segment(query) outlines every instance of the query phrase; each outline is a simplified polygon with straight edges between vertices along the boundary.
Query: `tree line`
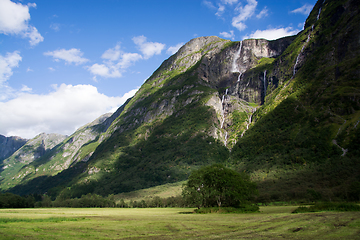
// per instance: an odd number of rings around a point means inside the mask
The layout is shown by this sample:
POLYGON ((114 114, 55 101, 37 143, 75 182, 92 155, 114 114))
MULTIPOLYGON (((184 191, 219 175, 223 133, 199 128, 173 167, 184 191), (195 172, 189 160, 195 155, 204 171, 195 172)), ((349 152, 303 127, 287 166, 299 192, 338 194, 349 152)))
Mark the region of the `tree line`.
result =
POLYGON ((140 208, 165 207, 230 207, 241 208, 250 204, 257 192, 256 184, 251 181, 248 175, 238 173, 219 164, 203 167, 198 170, 192 172, 187 182, 183 187, 182 196, 163 198, 156 196, 153 198, 137 201, 126 202, 122 199, 116 203, 115 195, 110 195, 106 197, 91 193, 83 195, 79 198, 66 198, 59 196, 52 202, 50 196, 37 194, 25 196, 20 196, 10 193, 6 193, 0 194, 0 208, 20 208, 43 207, 72 207, 77 208, 100 207, 140 208))

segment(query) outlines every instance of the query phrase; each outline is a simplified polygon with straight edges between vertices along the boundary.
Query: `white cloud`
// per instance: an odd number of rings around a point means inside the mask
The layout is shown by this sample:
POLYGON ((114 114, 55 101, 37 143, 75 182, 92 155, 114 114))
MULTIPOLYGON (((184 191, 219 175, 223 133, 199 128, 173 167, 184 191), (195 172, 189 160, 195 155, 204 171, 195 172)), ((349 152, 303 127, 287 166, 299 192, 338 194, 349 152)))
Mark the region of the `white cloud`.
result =
POLYGON ((23 92, 31 92, 32 90, 32 88, 27 87, 29 86, 23 85, 22 86, 22 87, 20 91, 23 92))
POLYGON ((220 17, 221 15, 222 17, 222 13, 223 14, 225 10, 225 6, 220 4, 219 3, 219 7, 215 15, 220 17))
POLYGON ((239 31, 241 31, 245 30, 247 26, 246 25, 244 22, 248 19, 254 15, 257 4, 257 1, 255 0, 247 0, 247 4, 244 7, 240 5, 235 9, 238 13, 238 15, 232 19, 232 26, 236 27, 239 31))
POLYGON ((25 38, 30 38, 29 42, 32 46, 36 45, 44 40, 44 39, 35 27, 32 26, 28 23, 30 19, 29 7, 36 7, 36 3, 30 3, 27 5, 23 5, 20 3, 15 3, 9 0, 0 0, 0 32, 6 35, 9 34, 15 35, 19 35, 25 38))
POLYGON ((96 81, 96 76, 99 76, 107 78, 112 78, 121 77, 122 75, 119 69, 115 65, 109 64, 98 64, 97 63, 87 68, 94 76, 94 80, 96 81))
POLYGON ((99 76, 107 78, 113 78, 122 77, 122 73, 135 62, 144 58, 140 54, 136 53, 126 53, 121 51, 119 43, 113 48, 107 50, 102 54, 101 59, 105 59, 102 64, 96 63, 86 68, 94 75, 94 80, 97 81, 96 76, 99 76))
POLYGON ((13 73, 12 69, 19 66, 19 62, 22 61, 22 57, 20 56, 19 51, 15 51, 11 53, 9 52, 8 52, 5 57, 1 55, 0 56, 0 88, 4 85, 7 80, 11 77, 13 73))
POLYGON ((82 57, 83 54, 79 49, 74 48, 67 50, 63 49, 52 51, 45 52, 44 55, 48 56, 52 56, 55 60, 56 61, 63 60, 67 62, 68 63, 74 63, 77 65, 85 63, 89 61, 88 59, 82 57))
POLYGON ((115 61, 119 59, 121 53, 120 49, 120 45, 118 44, 113 48, 111 48, 107 50, 102 54, 101 58, 106 59, 111 61, 115 61))
POLYGON ((307 4, 303 5, 303 6, 292 11, 290 12, 293 13, 298 13, 306 15, 310 15, 309 14, 311 11, 313 7, 313 5, 307 4))
POLYGON ((238 2, 238 0, 220 0, 225 4, 230 4, 231 5, 238 2))
MULTIPOLYGON (((0 134, 8 136, 19 136, 27 138, 32 138, 41 132, 52 133, 56 133, 70 135, 78 128, 94 120, 101 115, 107 112, 113 112, 129 98, 134 95, 137 89, 132 90, 120 97, 109 97, 98 92, 97 88, 91 85, 69 85, 63 84, 59 86, 54 85, 54 90, 46 95, 42 95, 26 93, 21 94, 16 98, 6 102, 0 102, 0 134)), ((29 90, 25 85, 23 88, 29 90)))
POLYGON ((117 67, 119 67, 123 69, 125 69, 129 67, 135 62, 144 58, 139 54, 137 53, 123 53, 120 60, 117 65, 117 67))
POLYGON ((257 39, 263 38, 269 40, 273 40, 278 39, 282 37, 289 36, 297 34, 300 30, 293 30, 293 28, 292 27, 288 27, 286 28, 269 29, 265 30, 258 30, 253 33, 249 36, 245 36, 244 39, 252 38, 257 39))
POLYGON ((232 30, 229 32, 221 32, 220 35, 221 36, 225 38, 229 38, 233 40, 234 40, 235 34, 234 36, 234 31, 232 30))
POLYGON ((144 56, 144 59, 148 59, 154 55, 158 55, 162 53, 160 52, 165 48, 165 44, 160 43, 156 42, 147 42, 147 38, 146 37, 142 35, 142 36, 133 37, 132 39, 135 44, 137 45, 144 56))
POLYGON ((179 43, 177 45, 169 47, 167 51, 168 54, 172 54, 171 55, 176 53, 184 44, 183 42, 179 43))
POLYGON ((264 7, 264 8, 260 13, 255 16, 259 19, 260 19, 264 17, 268 16, 268 11, 267 7, 264 7))
POLYGON ((165 48, 165 44, 154 42, 147 42, 146 36, 139 36, 132 39, 134 43, 138 46, 143 55, 136 53, 127 53, 122 51, 119 43, 113 48, 108 49, 102 54, 101 58, 104 59, 102 63, 96 63, 91 66, 86 67, 94 76, 93 80, 97 81, 97 76, 108 78, 115 78, 122 77, 122 73, 133 64, 138 61, 142 59, 148 59, 154 55, 161 54, 161 51, 165 48))
POLYGON ((205 0, 203 2, 204 5, 211 9, 216 9, 216 8, 213 4, 212 2, 205 0))

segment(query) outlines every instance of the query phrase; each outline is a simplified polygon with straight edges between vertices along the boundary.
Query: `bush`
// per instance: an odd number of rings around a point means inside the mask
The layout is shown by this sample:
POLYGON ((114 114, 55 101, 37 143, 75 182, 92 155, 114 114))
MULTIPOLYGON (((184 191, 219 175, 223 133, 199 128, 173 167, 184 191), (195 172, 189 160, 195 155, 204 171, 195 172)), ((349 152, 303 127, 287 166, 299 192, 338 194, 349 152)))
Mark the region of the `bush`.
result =
POLYGON ((293 213, 315 212, 326 211, 360 211, 360 206, 356 204, 352 203, 338 203, 327 202, 323 203, 317 203, 314 205, 309 207, 305 207, 303 206, 298 208, 293 211, 293 213))
POLYGON ((259 211, 259 207, 257 205, 253 204, 249 204, 238 208, 230 207, 221 207, 223 208, 217 207, 206 208, 196 209, 195 212, 198 213, 204 214, 209 213, 246 213, 257 212, 259 211))

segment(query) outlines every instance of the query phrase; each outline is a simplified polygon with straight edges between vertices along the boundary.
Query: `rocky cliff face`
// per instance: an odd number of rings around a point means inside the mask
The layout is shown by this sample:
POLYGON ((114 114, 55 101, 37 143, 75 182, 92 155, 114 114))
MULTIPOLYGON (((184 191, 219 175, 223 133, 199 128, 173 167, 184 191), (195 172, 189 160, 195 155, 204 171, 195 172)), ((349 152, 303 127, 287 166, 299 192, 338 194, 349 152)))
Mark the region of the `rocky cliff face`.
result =
POLYGON ((27 142, 27 140, 19 137, 6 137, 2 135, 0 135, 0 161, 1 161, 12 155, 15 152, 27 142))
POLYGON ((79 130, 52 150, 48 157, 43 157, 17 171, 15 180, 11 182, 11 174, 2 183, 26 183, 12 191, 22 193, 34 191, 44 192, 52 188, 53 195, 77 197, 90 192, 104 195, 135 190, 171 182, 186 180, 191 171, 203 165, 219 162, 224 163, 238 170, 251 173, 264 193, 263 199, 282 200, 307 195, 307 189, 318 190, 325 186, 324 195, 333 197, 344 193, 351 181, 358 181, 359 175, 353 166, 359 166, 359 113, 360 109, 358 89, 360 44, 359 39, 359 4, 354 0, 330 1, 318 1, 305 24, 305 29, 296 36, 284 38, 273 41, 251 39, 240 42, 233 42, 215 37, 204 37, 193 39, 162 64, 131 99, 106 121, 100 120, 79 130), (340 183, 332 181, 340 176, 336 172, 338 162, 342 163, 343 175, 348 172, 350 177, 340 183), (37 177, 41 175, 49 175, 46 181, 37 177), (48 187, 46 182, 57 182, 54 186, 48 187), (299 186, 295 191, 290 187, 299 186), (320 180, 314 176, 324 176, 320 180), (301 179, 301 187, 296 179, 301 179))

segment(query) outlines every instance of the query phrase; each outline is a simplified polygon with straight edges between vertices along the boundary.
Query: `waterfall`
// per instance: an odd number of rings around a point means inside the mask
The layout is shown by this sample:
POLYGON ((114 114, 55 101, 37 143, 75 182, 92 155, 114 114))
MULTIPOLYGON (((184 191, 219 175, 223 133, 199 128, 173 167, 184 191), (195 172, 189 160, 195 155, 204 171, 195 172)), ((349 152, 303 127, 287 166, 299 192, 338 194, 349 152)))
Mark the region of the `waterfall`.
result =
POLYGON ((317 17, 317 20, 319 20, 321 11, 322 11, 322 7, 320 7, 319 10, 317 17))
POLYGON ((307 37, 307 39, 303 46, 302 47, 302 48, 300 52, 297 56, 296 61, 293 68, 293 75, 292 79, 296 73, 296 68, 299 62, 300 57, 305 48, 307 43, 310 41, 311 35, 311 34, 313 30, 314 25, 312 25, 312 29, 309 33, 307 37))
POLYGON ((240 71, 240 74, 239 74, 237 82, 240 82, 242 74, 240 71))
POLYGON ((359 125, 360 120, 358 121, 357 122, 354 126, 354 128, 357 128, 358 123, 359 125))
POLYGON ((267 92, 266 83, 266 76, 267 70, 265 70, 264 73, 263 81, 264 87, 264 100, 265 102, 266 90, 267 92))
MULTIPOLYGON (((301 53, 304 51, 306 44, 307 43, 310 41, 312 31, 314 30, 314 25, 313 23, 311 30, 308 35, 306 42, 303 46, 301 50, 296 59, 296 61, 294 65, 293 71, 293 75, 292 79, 296 73, 296 67, 298 64, 301 53)), ((326 0, 323 0, 322 4, 319 9, 317 16, 317 20, 319 20, 323 5, 324 5, 326 0)))
POLYGON ((304 45, 302 49, 300 52, 297 56, 296 61, 293 68, 293 78, 296 73, 296 68, 298 64, 299 60, 299 59, 304 48, 304 45))
POLYGON ((225 147, 227 144, 228 132, 225 132, 225 147))
POLYGON ((317 17, 317 20, 319 20, 322 9, 323 5, 325 4, 325 0, 324 0, 321 7, 319 9, 317 17))
POLYGON ((234 57, 232 65, 232 72, 240 72, 240 71, 236 63, 236 61, 240 58, 242 47, 242 41, 240 41, 240 46, 234 57))
POLYGON ((222 129, 224 124, 225 118, 225 113, 226 107, 225 100, 227 99, 225 99, 228 94, 228 89, 226 89, 225 93, 222 97, 222 103, 221 101, 222 107, 222 116, 221 129, 222 129))
MULTIPOLYGON (((225 93, 222 97, 222 114, 221 127, 219 128, 223 129, 225 120, 226 103, 227 99, 228 91, 228 89, 226 89, 225 93)), ((227 144, 228 133, 226 130, 225 133, 225 147, 227 144)))

